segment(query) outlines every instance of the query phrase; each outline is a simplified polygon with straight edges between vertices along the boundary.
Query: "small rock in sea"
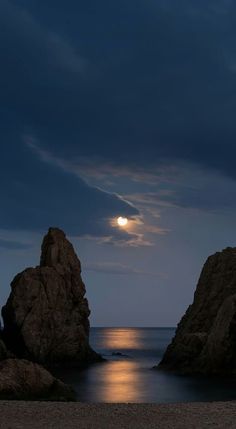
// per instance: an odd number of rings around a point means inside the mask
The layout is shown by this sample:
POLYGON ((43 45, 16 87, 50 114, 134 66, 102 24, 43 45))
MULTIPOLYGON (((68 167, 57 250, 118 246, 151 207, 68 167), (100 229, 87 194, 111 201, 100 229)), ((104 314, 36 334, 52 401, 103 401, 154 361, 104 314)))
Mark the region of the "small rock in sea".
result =
POLYGON ((127 357, 128 359, 129 356, 120 352, 112 352, 112 356, 123 357, 127 357))

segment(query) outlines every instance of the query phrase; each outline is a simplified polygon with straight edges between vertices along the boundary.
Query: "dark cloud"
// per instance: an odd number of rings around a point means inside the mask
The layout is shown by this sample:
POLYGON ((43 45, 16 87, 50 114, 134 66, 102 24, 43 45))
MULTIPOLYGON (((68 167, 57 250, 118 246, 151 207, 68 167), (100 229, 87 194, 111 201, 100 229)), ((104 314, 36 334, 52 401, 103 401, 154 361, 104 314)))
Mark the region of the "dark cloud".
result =
MULTIPOLYGON (((110 226, 109 219, 117 215, 134 216, 139 214, 138 210, 117 195, 87 184, 80 176, 86 177, 86 169, 90 168, 95 179, 105 171, 106 178, 110 175, 128 177, 131 171, 135 182, 155 178, 154 170, 161 171, 168 165, 182 161, 218 170, 235 178, 236 98, 235 48, 236 32, 233 19, 236 15, 235 5, 231 2, 179 1, 178 8, 171 2, 121 1, 112 5, 108 0, 83 2, 61 0, 41 3, 27 0, 12 1, 4 0, 0 3, 1 97, 1 127, 2 155, 0 160, 2 179, 0 185, 2 204, 0 223, 2 228, 44 230, 50 225, 58 225, 66 229, 68 233, 103 238, 109 242, 115 237, 121 241, 141 240, 110 226), (40 148, 58 162, 46 162, 26 146, 22 136, 27 134, 34 136, 40 143, 40 148)), ((190 186, 181 186, 163 200, 178 205, 214 206, 214 194, 211 188, 202 195, 190 186)))
POLYGON ((112 5, 107 0, 84 3, 71 0, 65 4, 64 0, 40 3, 24 0, 12 3, 2 0, 1 5, 2 63, 1 74, 3 85, 1 96, 6 108, 16 111, 22 128, 28 127, 53 154, 69 160, 79 157, 100 157, 117 165, 157 166, 163 158, 193 161, 222 171, 235 177, 234 159, 235 151, 236 123, 234 119, 236 106, 235 42, 236 36, 234 21, 236 10, 233 2, 179 1, 178 6, 170 2, 121 1, 112 5))
POLYGON ((28 230, 43 231, 51 225, 59 226, 67 231, 67 233, 82 236, 87 234, 125 241, 131 238, 128 234, 110 225, 110 219, 120 215, 131 217, 139 214, 137 209, 119 196, 88 185, 81 179, 65 171, 58 166, 49 164, 40 159, 22 142, 17 137, 17 132, 6 133, 3 143, 5 149, 0 160, 2 179, 0 183, 1 201, 0 224, 2 229, 28 230))

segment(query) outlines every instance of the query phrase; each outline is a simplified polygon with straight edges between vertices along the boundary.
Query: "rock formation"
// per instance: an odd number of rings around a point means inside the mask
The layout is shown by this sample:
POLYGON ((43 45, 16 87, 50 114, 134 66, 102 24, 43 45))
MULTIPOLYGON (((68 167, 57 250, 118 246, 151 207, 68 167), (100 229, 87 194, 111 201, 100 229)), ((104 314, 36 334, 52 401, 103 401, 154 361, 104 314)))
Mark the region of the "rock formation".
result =
POLYGON ((49 372, 39 365, 22 359, 8 359, 0 362, 0 399, 12 399, 19 400, 17 399, 30 400, 47 400, 66 401, 75 400, 75 394, 72 388, 52 376, 49 372))
POLYGON ((188 309, 178 326, 174 337, 171 344, 169 345, 159 366, 160 369, 166 369, 184 373, 221 374, 236 374, 236 248, 228 248, 209 257, 203 268, 194 297, 194 302, 188 309))
POLYGON ((13 357, 15 356, 10 352, 7 349, 5 344, 3 340, 0 335, 0 361, 1 361, 8 358, 13 357))
POLYGON ((85 294, 85 287, 81 277, 81 265, 70 242, 66 238, 64 232, 56 228, 50 228, 43 241, 40 266, 26 269, 15 277, 11 285, 11 294, 2 312, 4 323, 3 338, 8 348, 19 357, 29 359, 46 365, 71 363, 78 365, 101 358, 89 347, 89 316, 90 312, 85 294))

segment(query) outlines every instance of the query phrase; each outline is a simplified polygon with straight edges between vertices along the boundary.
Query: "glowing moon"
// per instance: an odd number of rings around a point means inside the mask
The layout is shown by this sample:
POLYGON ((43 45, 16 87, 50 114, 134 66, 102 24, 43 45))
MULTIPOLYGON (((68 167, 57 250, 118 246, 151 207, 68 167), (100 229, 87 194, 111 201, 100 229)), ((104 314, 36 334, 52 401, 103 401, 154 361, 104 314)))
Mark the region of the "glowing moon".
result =
POLYGON ((128 219, 123 217, 118 217, 117 220, 118 225, 122 227, 126 226, 128 222, 128 219))

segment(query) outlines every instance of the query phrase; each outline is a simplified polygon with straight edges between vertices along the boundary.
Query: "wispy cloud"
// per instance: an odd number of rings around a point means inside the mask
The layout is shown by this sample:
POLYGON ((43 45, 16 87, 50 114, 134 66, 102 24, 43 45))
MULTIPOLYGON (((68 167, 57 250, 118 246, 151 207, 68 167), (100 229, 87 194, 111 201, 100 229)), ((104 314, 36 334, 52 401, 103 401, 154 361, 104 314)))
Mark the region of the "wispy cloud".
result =
MULTIPOLYGON (((81 175, 79 175, 77 171, 75 171, 67 161, 59 158, 58 157, 53 155, 45 149, 41 148, 37 141, 34 137, 30 136, 23 136, 23 139, 28 148, 32 150, 43 162, 51 164, 56 166, 60 168, 68 173, 73 174, 80 178, 81 180, 81 175)), ((113 195, 134 209, 134 212, 136 212, 132 217, 138 216, 138 211, 132 203, 120 195, 106 191, 103 189, 101 189, 97 186, 92 186, 102 192, 112 195, 113 195)), ((82 179, 86 182, 84 178, 82 176, 82 179)))
POLYGON ((119 237, 117 237, 114 235, 109 235, 99 236, 87 234, 81 235, 79 236, 83 239, 90 240, 99 244, 107 244, 112 245, 116 247, 132 247, 149 246, 153 246, 154 243, 150 240, 148 240, 145 236, 145 234, 131 232, 133 233, 128 233, 126 232, 123 238, 119 237))
POLYGON ((0 248, 7 250, 23 250, 28 249, 32 247, 32 244, 28 243, 21 242, 10 240, 8 240, 0 238, 0 248))
MULTIPOLYGON (((160 228, 147 224, 143 222, 141 214, 132 201, 130 201, 125 197, 116 193, 109 192, 94 185, 90 186, 86 181, 82 180, 77 171, 75 172, 66 161, 60 159, 41 147, 36 139, 31 136, 24 136, 24 141, 27 147, 39 158, 41 162, 58 167, 58 169, 75 176, 75 180, 81 180, 84 185, 84 198, 86 198, 87 188, 92 190, 109 200, 112 207, 114 201, 117 202, 117 207, 115 212, 113 208, 113 216, 101 218, 101 214, 97 215, 98 219, 94 218, 94 224, 91 223, 91 218, 96 216, 96 214, 91 212, 91 207, 87 217, 90 219, 90 226, 92 233, 86 228, 82 231, 78 232, 77 237, 96 242, 99 244, 108 244, 121 247, 128 247, 153 246, 153 241, 146 237, 146 233, 158 234, 162 234, 166 232, 160 228), (117 226, 117 216, 122 215, 122 213, 129 218, 128 227, 122 229, 117 226), (102 228, 102 233, 96 235, 96 226, 93 225, 100 225, 102 228)), ((104 207, 98 211, 104 213, 105 208, 104 207)), ((106 209, 111 211, 111 206, 106 209)), ((108 206, 109 201, 105 202, 108 206)))
MULTIPOLYGON (((149 237, 154 234, 162 235, 167 234, 169 230, 158 225, 153 224, 147 221, 147 218, 144 222, 140 214, 137 216, 133 216, 129 223, 129 228, 123 231, 125 235, 124 238, 120 237, 115 238, 111 235, 95 237, 94 235, 84 234, 83 238, 96 240, 98 243, 107 244, 112 244, 119 247, 127 246, 131 247, 148 246, 153 246, 153 241, 145 236, 149 233, 149 237)), ((139 183, 143 181, 152 185, 156 184, 161 181, 161 175, 163 181, 166 176, 166 181, 170 180, 176 169, 171 166, 169 171, 164 177, 164 169, 159 175, 152 174, 144 169, 139 172, 123 166, 120 170, 117 166, 112 166, 103 162, 101 165, 97 162, 90 163, 91 170, 87 171, 87 160, 84 164, 81 159, 81 167, 84 166, 86 172, 84 180, 92 177, 97 180, 107 177, 111 180, 120 177, 125 177, 130 180, 139 183)), ((137 206, 141 209, 142 208, 151 215, 155 219, 159 218, 160 214, 157 215, 157 207, 171 205, 171 202, 166 201, 164 197, 170 196, 171 191, 163 190, 156 193, 152 192, 144 193, 135 193, 123 196, 116 195, 123 201, 129 205, 137 206)), ((24 141, 28 148, 39 157, 42 161, 56 166, 71 174, 80 177, 81 170, 75 165, 69 161, 59 158, 40 146, 39 142, 33 136, 24 136, 24 141)), ((110 223, 113 228, 116 226, 116 219, 111 218, 110 223)), ((106 178, 104 185, 106 187, 106 178)), ((175 173, 178 175, 178 171, 175 173)))
POLYGON ((6 250, 26 250, 32 248, 34 245, 34 241, 36 240, 37 242, 37 235, 30 235, 25 231, 12 231, 8 230, 0 229, 0 248, 6 250))
POLYGON ((136 192, 132 194, 129 194, 125 196, 127 199, 131 201, 135 204, 146 207, 146 206, 154 208, 155 207, 174 207, 175 205, 174 201, 176 197, 175 195, 175 191, 170 189, 166 189, 164 190, 160 189, 159 191, 155 192, 148 192, 140 193, 136 192))
POLYGON ((119 275, 140 275, 149 276, 147 275, 156 276, 163 276, 163 274, 155 273, 142 270, 126 265, 120 263, 112 262, 99 262, 95 263, 85 264, 83 269, 86 271, 93 271, 93 272, 110 274, 119 275))
POLYGON ((174 163, 160 164, 157 166, 142 168, 140 166, 127 164, 120 165, 97 156, 93 156, 92 160, 88 157, 77 157, 72 160, 70 159, 63 159, 52 153, 48 150, 41 146, 37 139, 31 135, 24 135, 23 139, 26 145, 40 157, 43 161, 57 165, 67 171, 85 179, 85 180, 92 179, 101 181, 104 183, 108 183, 113 180, 119 178, 126 178, 136 183, 146 183, 150 185, 156 185, 163 182, 172 182, 177 180, 180 173, 180 169, 174 163))

